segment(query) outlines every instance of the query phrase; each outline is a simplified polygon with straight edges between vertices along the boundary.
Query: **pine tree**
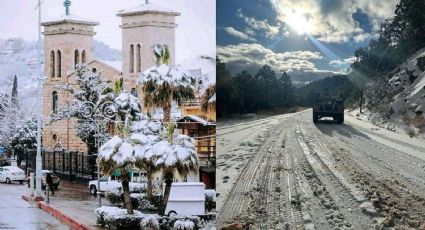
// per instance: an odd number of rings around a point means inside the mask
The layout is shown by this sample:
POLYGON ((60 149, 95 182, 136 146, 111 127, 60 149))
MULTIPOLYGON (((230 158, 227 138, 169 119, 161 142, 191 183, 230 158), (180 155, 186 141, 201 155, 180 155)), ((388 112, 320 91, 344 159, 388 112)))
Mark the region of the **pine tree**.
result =
POLYGON ((18 87, 17 76, 15 75, 12 88, 11 99, 11 107, 13 108, 17 108, 18 110, 19 106, 18 89, 18 87))

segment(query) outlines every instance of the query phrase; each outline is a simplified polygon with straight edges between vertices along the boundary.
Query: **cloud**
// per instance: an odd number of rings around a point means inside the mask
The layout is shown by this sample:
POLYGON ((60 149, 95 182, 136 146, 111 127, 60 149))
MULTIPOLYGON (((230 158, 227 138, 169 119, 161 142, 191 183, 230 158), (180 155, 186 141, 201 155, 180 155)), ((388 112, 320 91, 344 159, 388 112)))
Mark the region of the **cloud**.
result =
POLYGON ((248 33, 249 32, 260 31, 267 37, 272 37, 276 36, 279 32, 280 31, 280 27, 279 25, 275 26, 272 26, 266 19, 262 20, 259 20, 253 17, 250 17, 243 14, 242 9, 239 8, 237 11, 236 16, 244 20, 248 27, 246 32, 248 33))
POLYGON ((292 14, 303 15, 311 26, 310 34, 314 36, 319 40, 323 42, 334 43, 342 43, 351 41, 359 43, 364 41, 374 36, 383 20, 390 17, 394 14, 395 7, 399 0, 374 1, 366 0, 323 0, 319 1, 315 0, 288 0, 284 1, 276 0, 269 0, 278 14, 279 21, 285 25, 286 16, 292 14), (353 15, 360 11, 369 20, 365 20, 371 25, 362 25, 354 19, 353 15), (370 27, 372 35, 361 27, 365 26, 370 27))
POLYGON ((242 39, 240 40, 255 41, 257 40, 253 38, 249 36, 249 35, 237 30, 232 27, 225 27, 224 30, 229 34, 233 36, 242 39))
POLYGON ((260 44, 254 44, 243 44, 223 46, 217 46, 217 53, 220 59, 226 63, 231 63, 239 69, 249 69, 250 66, 255 66, 256 69, 259 66, 268 65, 277 70, 282 72, 284 71, 289 72, 293 71, 316 72, 328 72, 330 71, 317 69, 312 60, 317 60, 324 59, 319 52, 305 51, 274 52, 274 51, 265 47, 260 44))
POLYGON ((334 67, 346 66, 353 63, 355 60, 356 62, 356 57, 353 56, 345 59, 339 60, 341 59, 337 60, 331 60, 329 63, 329 65, 336 66, 334 67))

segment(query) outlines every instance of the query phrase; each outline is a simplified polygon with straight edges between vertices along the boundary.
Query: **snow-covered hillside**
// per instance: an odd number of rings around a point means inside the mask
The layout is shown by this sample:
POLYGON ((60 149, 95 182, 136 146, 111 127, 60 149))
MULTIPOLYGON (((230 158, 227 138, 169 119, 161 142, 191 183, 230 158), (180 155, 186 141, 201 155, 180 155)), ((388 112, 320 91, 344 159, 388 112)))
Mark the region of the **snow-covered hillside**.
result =
POLYGON ((425 110, 425 66, 421 62, 425 57, 425 49, 423 49, 414 56, 400 66, 398 71, 393 75, 389 81, 391 89, 395 94, 391 99, 390 105, 392 109, 396 114, 413 113, 423 113, 425 110))
POLYGON ((374 112, 378 112, 380 114, 369 113, 369 120, 393 130, 405 131, 411 135, 416 135, 425 136, 425 61, 425 49, 422 49, 403 63, 388 75, 385 81, 377 82, 367 91, 367 100, 375 100, 373 107, 374 112))

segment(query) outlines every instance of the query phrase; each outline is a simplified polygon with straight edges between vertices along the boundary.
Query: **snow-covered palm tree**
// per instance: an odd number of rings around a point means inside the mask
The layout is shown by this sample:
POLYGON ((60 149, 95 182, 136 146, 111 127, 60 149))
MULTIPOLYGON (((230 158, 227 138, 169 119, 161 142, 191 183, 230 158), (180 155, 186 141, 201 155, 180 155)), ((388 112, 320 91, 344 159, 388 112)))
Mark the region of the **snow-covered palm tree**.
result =
POLYGON ((160 138, 160 131, 162 130, 162 126, 159 122, 155 121, 147 120, 143 120, 138 122, 134 122, 132 125, 132 129, 133 135, 131 136, 131 140, 135 147, 136 162, 135 163, 136 167, 140 169, 144 169, 146 171, 147 181, 147 198, 152 201, 153 195, 153 187, 152 182, 154 174, 160 171, 160 168, 153 162, 148 158, 145 157, 144 152, 150 144, 157 142, 160 138))
POLYGON ((115 136, 99 148, 98 160, 99 168, 101 174, 110 176, 115 171, 119 171, 123 190, 124 199, 124 203, 128 214, 133 214, 133 208, 130 199, 130 194, 129 185, 130 179, 129 174, 130 170, 134 168, 134 164, 135 160, 133 148, 130 142, 126 139, 119 136, 115 136))
POLYGON ((129 93, 123 92, 118 95, 114 100, 116 107, 116 123, 118 128, 117 135, 116 135, 99 148, 98 163, 100 172, 104 175, 110 176, 115 171, 119 171, 121 179, 124 198, 124 203, 127 210, 128 214, 133 214, 133 208, 131 204, 130 197, 129 183, 130 181, 129 173, 135 166, 136 159, 134 155, 134 149, 129 136, 131 129, 131 122, 141 118, 139 100, 129 93))
POLYGON ((161 170, 163 174, 163 178, 166 185, 161 205, 160 214, 164 216, 165 209, 167 204, 174 175, 176 171, 182 176, 185 177, 191 171, 198 171, 198 162, 199 162, 193 139, 191 137, 184 135, 174 135, 174 128, 171 128, 167 139, 163 139, 157 142, 150 142, 150 144, 143 145, 139 147, 135 146, 135 155, 136 159, 146 162, 153 168, 156 170, 161 170))
MULTIPOLYGON (((161 60, 165 60, 160 55, 165 55, 169 52, 161 52, 155 51, 158 47, 154 47, 155 54, 158 60, 156 65, 144 71, 140 76, 139 83, 142 87, 142 91, 144 96, 144 105, 149 111, 155 107, 162 107, 164 116, 163 121, 166 122, 170 121, 171 111, 171 107, 173 100, 179 104, 184 100, 190 100, 195 98, 195 87, 196 79, 187 71, 176 65, 169 66, 161 60)), ((167 50, 166 45, 163 49, 167 50)))

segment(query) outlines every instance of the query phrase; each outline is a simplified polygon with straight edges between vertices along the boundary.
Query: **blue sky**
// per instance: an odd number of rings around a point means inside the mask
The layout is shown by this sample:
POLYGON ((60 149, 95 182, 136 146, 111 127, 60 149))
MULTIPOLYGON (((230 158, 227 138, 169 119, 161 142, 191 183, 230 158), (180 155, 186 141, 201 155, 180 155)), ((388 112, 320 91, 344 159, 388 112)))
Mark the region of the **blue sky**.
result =
POLYGON ((296 80, 308 79, 346 72, 350 63, 354 61, 353 54, 357 48, 367 45, 368 41, 375 37, 381 22, 387 18, 392 17, 398 0, 373 1, 368 0, 235 0, 217 0, 217 54, 228 66, 233 74, 245 69, 254 72, 264 64, 268 64, 278 71, 287 71, 296 80))

